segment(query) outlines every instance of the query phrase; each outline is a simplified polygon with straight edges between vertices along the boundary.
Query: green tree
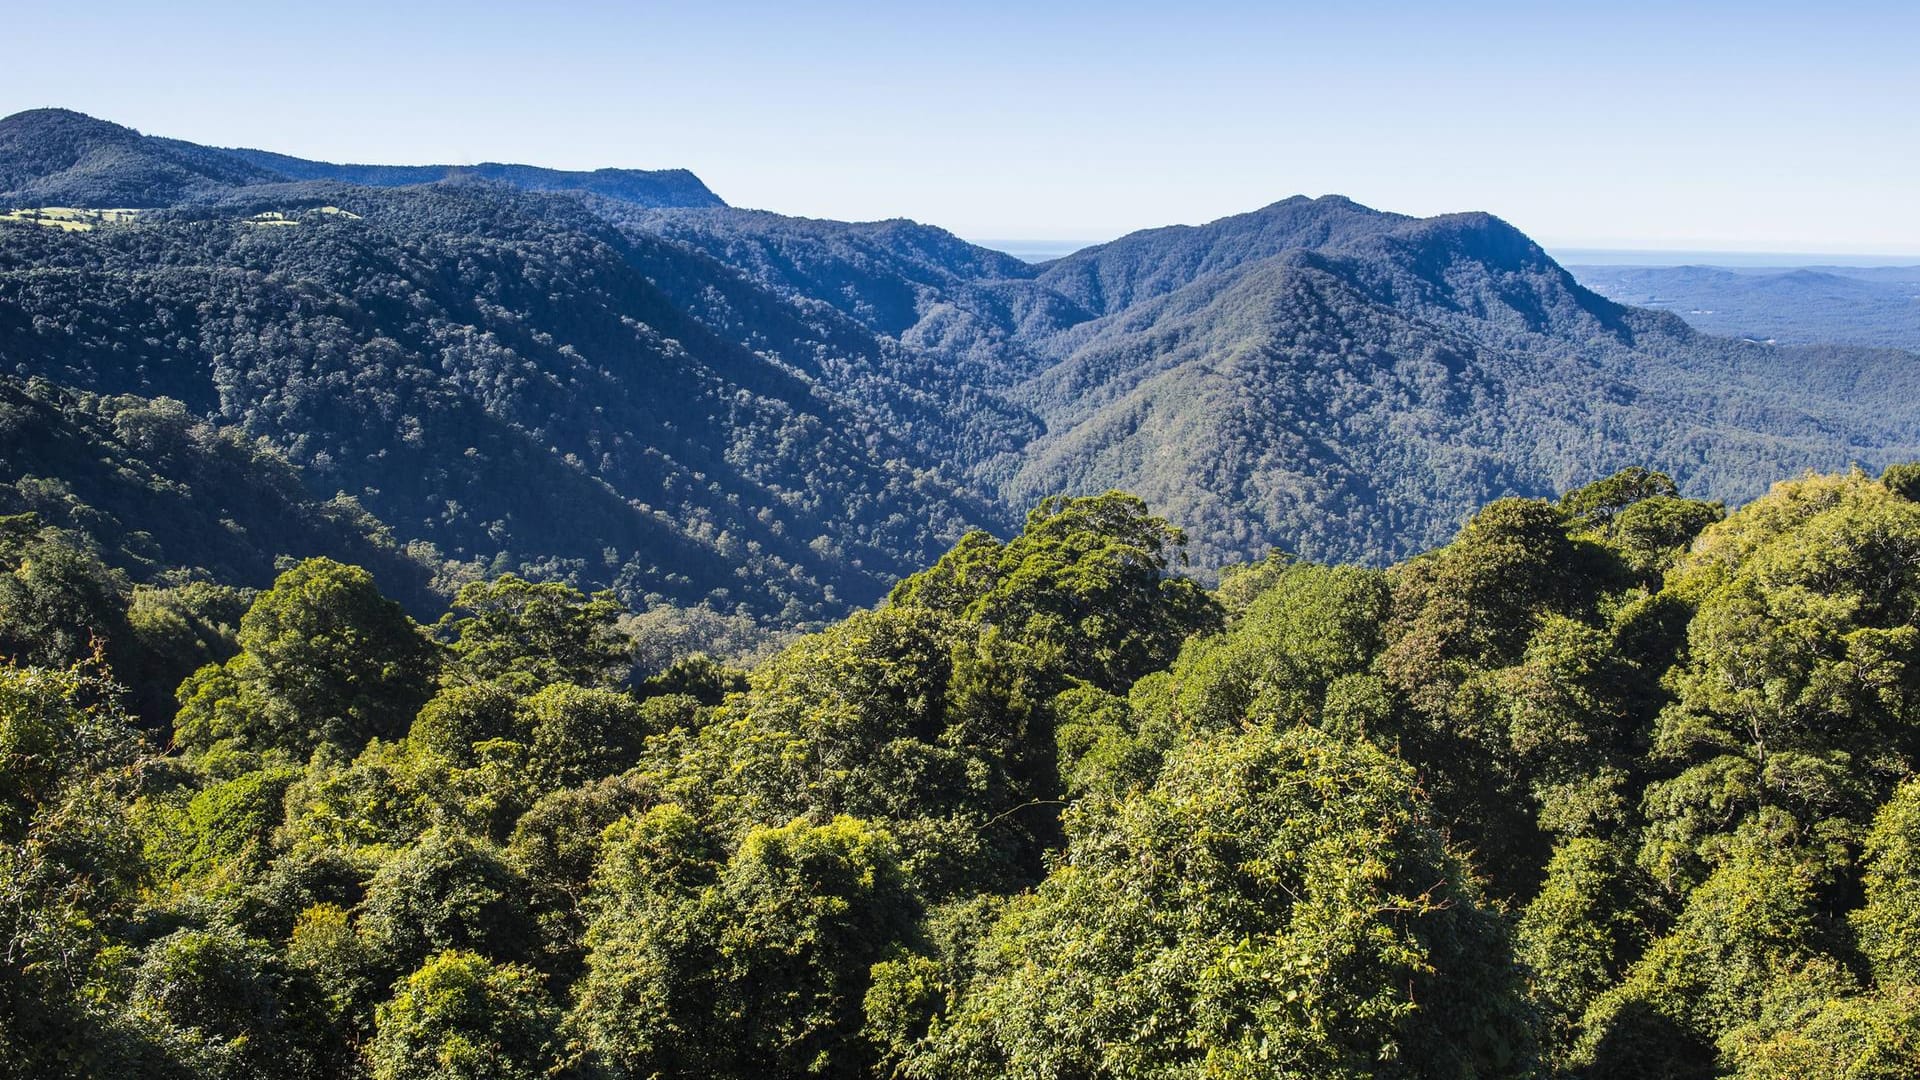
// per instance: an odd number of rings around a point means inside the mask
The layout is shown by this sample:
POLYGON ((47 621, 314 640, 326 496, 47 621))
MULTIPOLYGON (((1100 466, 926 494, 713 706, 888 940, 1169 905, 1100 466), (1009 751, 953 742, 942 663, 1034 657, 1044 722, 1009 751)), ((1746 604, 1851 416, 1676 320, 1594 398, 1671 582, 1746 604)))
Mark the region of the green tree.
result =
POLYGON ((617 773, 634 763, 648 731, 647 712, 632 697, 622 692, 556 683, 541 690, 525 701, 529 722, 529 769, 536 791, 549 791, 574 786, 617 773))
POLYGON ((1883 985, 1920 985, 1920 780, 1910 780, 1901 785, 1877 815, 1865 842, 1864 905, 1852 915, 1861 950, 1870 962, 1875 978, 1883 985))
POLYGON ((287 969, 269 948, 228 931, 180 930, 151 944, 134 975, 129 1010, 167 1054, 197 1077, 263 1080, 273 1077, 318 1077, 334 1075, 347 1063, 339 1059, 340 1043, 327 1044, 324 1010, 313 985, 287 969))
POLYGON ((529 582, 511 573, 492 580, 471 582, 461 587, 437 628, 451 645, 453 674, 463 679, 505 681, 525 693, 556 682, 585 686, 613 686, 625 677, 629 663, 629 642, 617 625, 626 608, 609 592, 598 592, 589 597, 563 582, 529 582))
POLYGON ((1307 728, 1283 732, 1259 727, 1198 739, 1175 752, 1156 786, 1112 803, 1088 802, 1070 812, 1071 844, 1055 870, 1031 895, 1017 898, 978 947, 977 969, 908 1069, 916 1075, 1050 1077, 1527 1075, 1532 1062, 1530 1021, 1499 918, 1482 906, 1471 878, 1446 850, 1417 798, 1410 769, 1364 741, 1347 742, 1307 728))
POLYGON ((405 972, 437 953, 452 950, 474 951, 503 962, 532 960, 540 951, 537 929, 528 909, 527 884, 490 845, 450 831, 434 828, 412 847, 380 868, 369 884, 360 924, 380 960, 391 971, 405 972))
POLYGON ((1796 840, 1837 868, 1849 860, 1850 847, 1897 777, 1913 769, 1920 744, 1920 508, 1857 473, 1789 482, 1705 534, 1670 577, 1667 588, 1693 607, 1685 658, 1666 678, 1676 700, 1659 715, 1654 757, 1667 775, 1649 788, 1644 802, 1650 821, 1642 861, 1668 888, 1682 891, 1706 871, 1716 845, 1750 816, 1769 808, 1783 810, 1797 826, 1796 840))
POLYGON ((114 1020, 101 1009, 95 968, 124 932, 145 876, 138 836, 129 818, 126 797, 147 757, 143 741, 116 703, 115 688, 92 668, 48 670, 0 666, 0 1065, 23 1077, 94 1071, 105 1076, 126 1065, 127 1048, 114 1020))
POLYGON ((1096 497, 1046 499, 1028 514, 1024 530, 1004 545, 981 533, 968 536, 931 569, 903 580, 892 592, 894 605, 923 607, 993 626, 1025 644, 1057 646, 1065 674, 1114 691, 1123 690, 1139 677, 1168 662, 1189 633, 1219 626, 1220 610, 1192 581, 1167 574, 1169 562, 1187 543, 1183 532, 1148 513, 1140 499, 1116 491, 1096 497))
POLYGON ((871 969, 909 934, 915 912, 888 833, 846 816, 818 826, 803 822, 752 831, 723 866, 715 868, 690 817, 663 807, 645 816, 610 845, 596 889, 599 914, 590 933, 589 967, 570 1026, 586 1059, 610 1076, 865 1076, 874 1062, 875 1052, 861 1037, 871 969))
POLYGON ((281 574, 272 588, 260 594, 241 621, 238 642, 242 651, 218 670, 204 669, 182 687, 176 741, 202 751, 222 742, 253 750, 279 749, 303 757, 322 742, 356 749, 372 738, 404 736, 419 707, 429 698, 438 660, 433 646, 396 603, 382 596, 367 571, 315 557, 281 574))
POLYGON ((496 963, 477 953, 453 950, 435 955, 398 985, 393 998, 377 1008, 376 1032, 368 1053, 374 1080, 535 1080, 546 1075, 552 1061, 552 1036, 558 1017, 538 974, 522 966, 496 963))

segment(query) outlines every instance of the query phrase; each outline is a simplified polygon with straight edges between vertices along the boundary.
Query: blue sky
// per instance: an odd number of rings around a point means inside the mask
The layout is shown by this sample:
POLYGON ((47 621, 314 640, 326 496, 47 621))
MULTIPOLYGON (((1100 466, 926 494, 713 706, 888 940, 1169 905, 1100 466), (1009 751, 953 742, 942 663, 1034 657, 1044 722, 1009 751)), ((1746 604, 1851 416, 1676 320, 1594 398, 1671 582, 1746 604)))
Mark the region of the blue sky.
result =
POLYGON ((338 3, 313 4, 9 0, 7 23, 18 32, 0 69, 0 111, 62 104, 159 134, 337 160, 691 168, 733 204, 833 218, 916 217, 973 237, 1092 240, 1155 224, 1202 221, 1295 194, 1343 193, 1375 206, 1415 213, 1489 209, 1553 246, 1920 254, 1920 3, 1318 3, 801 3, 338 3))

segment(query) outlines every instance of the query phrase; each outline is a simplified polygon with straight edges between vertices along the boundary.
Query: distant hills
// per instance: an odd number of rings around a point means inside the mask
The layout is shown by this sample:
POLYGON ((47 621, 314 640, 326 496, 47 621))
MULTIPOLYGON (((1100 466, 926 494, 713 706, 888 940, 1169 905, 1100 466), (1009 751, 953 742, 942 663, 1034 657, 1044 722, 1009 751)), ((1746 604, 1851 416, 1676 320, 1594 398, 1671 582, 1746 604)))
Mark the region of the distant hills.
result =
POLYGON ((1832 343, 1920 350, 1920 267, 1816 267, 1784 269, 1701 267, 1580 266, 1572 269, 1583 284, 1618 302, 1671 311, 1706 332, 1793 344, 1832 343))
POLYGON ((1524 234, 1487 213, 1412 219, 1336 198, 1295 198, 1200 226, 1149 230, 1036 265, 907 220, 847 224, 729 207, 686 171, 566 173, 520 166, 345 166, 175 142, 57 109, 0 119, 0 207, 144 207, 131 222, 0 223, 0 371, 82 393, 177 399, 195 416, 267 441, 322 503, 343 491, 442 578, 512 569, 618 589, 635 603, 701 604, 766 620, 805 621, 868 602, 971 526, 1006 531, 1038 496, 1125 487, 1206 539, 1190 549, 1199 572, 1279 546, 1314 558, 1385 562, 1446 540, 1469 510, 1499 495, 1556 493, 1634 463, 1669 471, 1690 494, 1744 501, 1782 473, 1920 457, 1920 360, 1885 349, 1767 347, 1703 334, 1674 315, 1622 305, 1582 286, 1524 234))
POLYGON ((238 187, 325 179, 373 187, 395 187, 466 178, 504 182, 529 191, 584 192, 641 206, 699 207, 725 205, 696 176, 684 170, 651 171, 618 169, 574 172, 505 164, 406 166, 339 165, 257 150, 216 148, 153 136, 69 110, 41 108, 0 119, 0 204, 11 206, 67 206, 101 208, 158 208, 238 187))
POLYGON ((1911 355, 1852 349, 1775 349, 1702 335, 1674 316, 1619 305, 1581 286, 1525 235, 1492 215, 1468 213, 1421 219, 1377 211, 1338 197, 1295 198, 1203 225, 1146 230, 1042 264, 1000 263, 938 241, 940 231, 908 223, 848 225, 730 209, 615 213, 629 232, 653 232, 741 269, 761 285, 934 353, 1043 421, 1046 432, 1013 455, 960 460, 1013 508, 1051 492, 1127 488, 1206 537, 1192 556, 1209 567, 1278 545, 1315 558, 1375 560, 1418 552, 1451 536, 1463 507, 1505 494, 1559 491, 1628 464, 1651 463, 1678 476, 1691 492, 1738 501, 1758 495, 1773 473, 1911 456, 1916 445, 1916 363, 1911 355))

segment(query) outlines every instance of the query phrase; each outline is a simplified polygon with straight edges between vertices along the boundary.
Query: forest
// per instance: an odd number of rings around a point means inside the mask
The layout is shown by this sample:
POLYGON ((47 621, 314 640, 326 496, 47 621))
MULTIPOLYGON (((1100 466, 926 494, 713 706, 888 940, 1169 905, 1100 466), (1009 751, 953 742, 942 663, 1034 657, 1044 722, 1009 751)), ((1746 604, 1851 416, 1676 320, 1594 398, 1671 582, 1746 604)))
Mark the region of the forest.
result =
MULTIPOLYGON (((76 401, 141 398, 284 458, 312 501, 371 518, 435 585, 435 602, 417 599, 419 570, 368 566, 420 618, 465 580, 508 573, 615 593, 636 611, 672 609, 772 628, 817 627, 867 605, 975 528, 1006 533, 1043 497, 1129 490, 1190 533, 1189 570, 1201 579, 1277 547, 1313 560, 1385 566, 1446 542, 1476 507, 1507 495, 1547 497, 1637 464, 1667 473, 1688 496, 1741 504, 1782 476, 1920 459, 1920 369, 1909 352, 1833 345, 1770 347, 1698 333, 1673 314, 1623 306, 1584 288, 1519 229, 1485 212, 1413 218, 1333 196, 1288 198, 1202 225, 1147 229, 1035 266, 916 221, 839 222, 730 207, 690 173, 341 165, 169 140, 61 109, 0 118, 0 374, 76 401)), ((0 481, 83 490, 99 478, 91 460, 17 449, 0 430, 0 481)), ((0 493, 0 512, 59 512, 43 498, 0 493)), ((213 520, 258 521, 258 507, 235 495, 213 520)), ((113 452, 167 467, 124 443, 113 452)))
POLYGON ((1229 569, 1210 590, 1181 571, 1189 537, 1122 492, 1040 501, 1005 538, 973 531, 878 602, 740 667, 702 654, 640 664, 617 598, 507 573, 465 580, 444 615, 420 623, 362 567, 321 554, 289 561, 259 590, 187 575, 141 584, 87 533, 25 513, 0 525, 0 1076, 422 1078, 827 1077, 1913 1077, 1920 1057, 1920 465, 1789 477, 1738 510, 1685 497, 1667 475, 1635 467, 1554 498, 1501 498, 1480 508, 1449 543, 1384 568, 1314 563, 1279 553, 1229 569))

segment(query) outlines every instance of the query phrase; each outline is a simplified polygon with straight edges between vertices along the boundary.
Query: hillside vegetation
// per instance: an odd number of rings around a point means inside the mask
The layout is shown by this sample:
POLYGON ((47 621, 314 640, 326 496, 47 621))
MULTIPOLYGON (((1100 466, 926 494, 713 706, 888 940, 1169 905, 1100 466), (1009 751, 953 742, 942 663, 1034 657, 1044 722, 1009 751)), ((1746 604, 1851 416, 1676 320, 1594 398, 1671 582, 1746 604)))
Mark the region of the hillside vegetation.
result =
MULTIPOLYGON (((1476 506, 1505 495, 1544 496, 1640 463, 1667 472, 1688 495, 1739 504, 1794 471, 1883 466, 1920 455, 1920 367, 1908 353, 1830 346, 1775 348, 1700 335, 1672 316, 1623 307, 1581 287, 1525 236, 1486 213, 1415 219, 1333 197, 1295 198, 1206 224, 1143 231, 1036 267, 908 220, 847 224, 730 208, 684 171, 563 173, 518 166, 345 166, 162 139, 67 111, 41 110, 0 119, 0 323, 0 370, 81 394, 174 399, 200 420, 262 441, 290 462, 314 502, 351 498, 446 581, 507 571, 615 593, 635 608, 669 606, 778 627, 813 625, 869 603, 973 527, 1005 531, 1048 495, 1133 490, 1194 536, 1185 568, 1208 582, 1221 567, 1277 549, 1313 559, 1382 565, 1447 541, 1476 506)), ((73 484, 51 460, 35 475, 73 484)))
POLYGON ((71 532, 4 532, 0 637, 0 1076, 275 1078, 752 1077, 1910 1077, 1920 1066, 1920 466, 1792 478, 1738 511, 1683 497, 1665 475, 1633 468, 1554 500, 1505 498, 1481 507, 1451 543, 1381 570, 1272 558, 1235 568, 1211 593, 1173 572, 1188 538, 1122 493, 1042 502, 1008 539, 973 532, 889 596, 742 672, 701 658, 636 679, 614 600, 507 575, 467 583, 438 622, 418 625, 360 568, 320 556, 295 563, 247 603, 126 589, 71 532), (126 706, 171 676, 138 658, 198 651, 172 712, 143 724, 126 706), (87 646, 87 631, 110 624, 140 644, 128 662, 87 646))

